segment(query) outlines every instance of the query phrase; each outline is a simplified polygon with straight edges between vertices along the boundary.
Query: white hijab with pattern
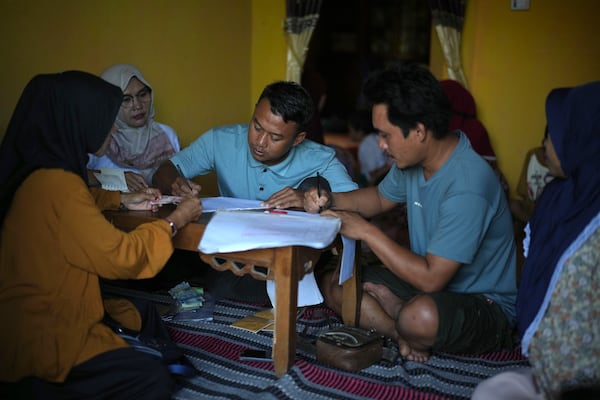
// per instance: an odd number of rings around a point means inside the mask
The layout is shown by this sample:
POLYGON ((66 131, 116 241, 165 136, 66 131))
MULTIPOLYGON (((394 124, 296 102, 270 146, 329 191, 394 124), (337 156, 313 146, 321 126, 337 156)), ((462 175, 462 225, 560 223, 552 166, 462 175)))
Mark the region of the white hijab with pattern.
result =
POLYGON ((120 87, 124 92, 132 78, 136 78, 151 90, 151 100, 148 111, 150 115, 145 125, 137 128, 129 126, 123 118, 123 110, 120 110, 116 120, 118 130, 113 136, 106 154, 113 162, 122 167, 138 169, 147 180, 151 178, 153 174, 160 164, 176 153, 167 135, 158 123, 154 121, 154 92, 137 67, 129 64, 115 64, 104 71, 100 76, 106 81, 120 87))

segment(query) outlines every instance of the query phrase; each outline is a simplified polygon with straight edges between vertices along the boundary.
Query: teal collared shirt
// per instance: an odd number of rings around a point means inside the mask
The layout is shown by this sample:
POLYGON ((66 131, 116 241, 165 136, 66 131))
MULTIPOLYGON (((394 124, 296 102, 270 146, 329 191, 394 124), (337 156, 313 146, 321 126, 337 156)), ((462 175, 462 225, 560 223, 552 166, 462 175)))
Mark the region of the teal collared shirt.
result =
POLYGON ((510 321, 514 323, 516 294, 516 253, 512 220, 507 200, 497 177, 484 159, 473 150, 466 135, 461 132, 458 144, 445 164, 426 181, 422 166, 418 165, 402 170, 394 166, 378 186, 380 193, 392 202, 406 203, 408 216, 411 250, 423 256, 428 253, 461 263, 460 267, 445 290, 460 293, 482 294, 499 304, 510 321))
POLYGON ((353 190, 358 187, 348 174, 346 169, 336 157, 334 150, 329 147, 307 140, 292 148, 287 157, 276 165, 268 166, 255 160, 251 155, 248 143, 248 124, 240 124, 213 128, 203 134, 187 147, 169 159, 180 167, 185 177, 190 178, 216 171, 219 191, 222 196, 259 200, 264 200, 285 187, 297 188, 304 179, 316 176, 317 172, 329 181, 333 192, 343 192, 353 190))

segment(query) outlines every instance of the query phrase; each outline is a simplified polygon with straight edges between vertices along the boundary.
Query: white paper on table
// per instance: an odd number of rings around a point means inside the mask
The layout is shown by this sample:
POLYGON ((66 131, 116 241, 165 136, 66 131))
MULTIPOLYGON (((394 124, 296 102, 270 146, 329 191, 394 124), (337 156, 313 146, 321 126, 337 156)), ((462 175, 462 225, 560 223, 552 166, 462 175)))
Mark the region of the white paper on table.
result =
POLYGON ((332 217, 322 217, 318 214, 296 213, 294 215, 270 214, 262 212, 232 211, 216 211, 207 225, 197 248, 204 254, 223 253, 263 248, 270 248, 294 245, 305 246, 320 249, 324 248, 331 244, 338 233, 341 226, 341 219, 332 217))
MULTIPOLYGON (((308 273, 298 283, 298 290, 297 307, 309 306, 322 303, 324 299, 319 289, 313 272, 308 273)), ((266 284, 267 292, 274 310, 276 306, 276 282, 273 280, 268 280, 266 284)))
POLYGON ((356 248, 356 243, 354 239, 350 239, 343 235, 342 236, 342 240, 343 246, 339 279, 339 285, 341 285, 353 275, 354 269, 355 252, 356 248))
POLYGON ((266 207, 260 205, 262 201, 258 200, 251 200, 220 196, 221 197, 208 197, 200 198, 201 202, 203 206, 203 212, 213 212, 221 210, 237 210, 260 209, 266 209, 266 207))
POLYGON ((114 191, 130 192, 129 191, 125 178, 124 171, 119 169, 111 168, 101 168, 99 172, 94 172, 94 176, 97 178, 101 185, 102 189, 114 191))

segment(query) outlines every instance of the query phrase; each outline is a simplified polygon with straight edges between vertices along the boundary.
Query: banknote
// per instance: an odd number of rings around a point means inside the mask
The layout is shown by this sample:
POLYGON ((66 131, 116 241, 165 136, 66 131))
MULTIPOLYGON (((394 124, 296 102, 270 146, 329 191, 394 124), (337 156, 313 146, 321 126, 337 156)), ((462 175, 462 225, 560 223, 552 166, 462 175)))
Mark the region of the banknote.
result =
POLYGON ((152 202, 152 204, 179 204, 181 201, 181 196, 177 196, 163 195, 158 199, 152 202))

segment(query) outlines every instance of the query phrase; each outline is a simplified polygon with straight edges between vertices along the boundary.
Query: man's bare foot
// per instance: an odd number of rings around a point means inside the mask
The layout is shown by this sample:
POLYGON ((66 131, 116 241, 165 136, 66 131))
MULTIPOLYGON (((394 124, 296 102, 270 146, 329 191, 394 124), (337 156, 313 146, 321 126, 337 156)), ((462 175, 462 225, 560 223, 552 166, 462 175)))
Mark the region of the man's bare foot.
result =
POLYGON ((410 361, 419 362, 425 362, 429 359, 429 355, 430 355, 428 351, 424 351, 416 350, 409 346, 406 342, 402 340, 398 340, 399 350, 401 355, 405 358, 410 361))
MULTIPOLYGON (((394 321, 398 321, 398 316, 403 307, 405 302, 398 297, 385 285, 371 282, 365 282, 362 287, 364 291, 374 298, 380 306, 394 321)), ((393 336, 397 337, 400 353, 404 358, 410 361, 421 362, 426 362, 429 358, 429 350, 419 350, 412 347, 403 339, 395 335, 393 336)))
POLYGON ((374 298, 388 315, 395 320, 403 304, 404 304, 402 300, 395 295, 389 288, 382 284, 378 284, 371 282, 364 282, 363 285, 363 290, 374 298))

